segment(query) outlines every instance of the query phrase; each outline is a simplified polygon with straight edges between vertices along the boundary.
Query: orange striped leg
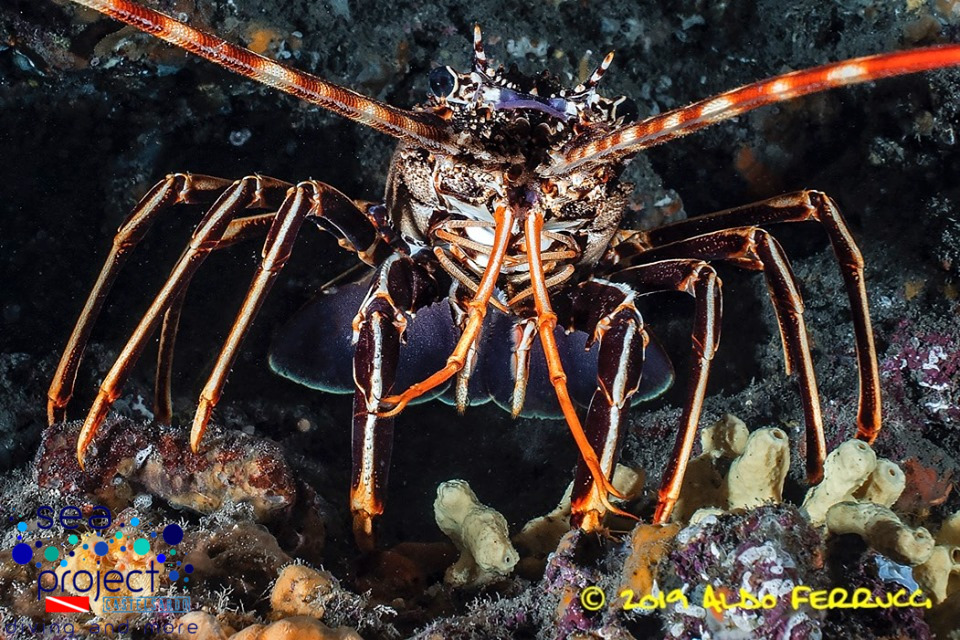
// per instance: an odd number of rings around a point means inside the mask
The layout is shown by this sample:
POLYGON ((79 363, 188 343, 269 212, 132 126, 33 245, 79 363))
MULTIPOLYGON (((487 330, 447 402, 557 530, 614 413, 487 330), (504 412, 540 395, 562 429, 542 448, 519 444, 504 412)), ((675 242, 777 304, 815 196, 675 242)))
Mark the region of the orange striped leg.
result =
MULTIPOLYGON (((469 392, 470 382, 477 363, 479 352, 479 341, 475 339, 471 344, 462 368, 457 372, 455 384, 455 405, 459 414, 464 415, 469 404, 469 392)), ((465 330, 465 324, 469 319, 468 307, 464 309, 462 301, 451 298, 451 308, 461 331, 465 330)), ((491 303, 496 299, 491 298, 491 303)))
POLYGON ((681 257, 705 260, 726 260, 744 268, 763 270, 780 331, 787 373, 797 373, 805 419, 807 450, 807 474, 809 483, 817 483, 822 477, 826 448, 819 394, 803 314, 803 303, 798 284, 786 256, 778 242, 766 231, 757 227, 744 227, 713 232, 658 247, 642 256, 657 259, 668 257, 681 257))
POLYGON ((169 425, 172 421, 172 374, 174 350, 181 315, 189 282, 177 293, 164 313, 161 325, 154 386, 154 419, 157 423, 169 425))
POLYGON ((869 443, 874 441, 881 428, 881 397, 877 357, 865 285, 863 257, 836 203, 824 193, 816 191, 803 191, 665 226, 650 232, 649 240, 655 246, 711 232, 729 228, 809 221, 819 222, 826 231, 840 267, 850 306, 854 331, 859 379, 857 426, 857 437, 869 443))
POLYGON ((196 453, 212 412, 222 394, 222 390, 237 353, 238 348, 277 276, 289 258, 294 243, 304 219, 308 218, 337 237, 341 246, 356 253, 366 263, 377 263, 389 254, 389 248, 366 210, 331 186, 315 181, 306 181, 289 190, 270 227, 262 252, 262 259, 239 312, 200 397, 191 432, 191 447, 196 453))
POLYGON ((593 500, 606 510, 630 518, 635 517, 611 504, 608 496, 623 497, 613 486, 601 467, 600 462, 583 429, 568 392, 565 373, 560 359, 554 334, 558 319, 550 304, 540 249, 540 242, 543 225, 543 216, 540 212, 530 211, 525 221, 525 243, 530 269, 531 283, 537 316, 538 331, 545 356, 551 382, 564 415, 578 448, 583 462, 589 470, 594 482, 593 500))
MULTIPOLYGON (((230 185, 230 181, 203 175, 181 174, 171 174, 152 188, 141 200, 120 227, 95 284, 90 292, 67 344, 48 392, 48 423, 53 424, 64 420, 67 404, 71 399, 79 366, 93 327, 114 281, 128 258, 130 253, 142 239, 160 214, 174 205, 210 203, 230 185)), ((283 189, 278 189, 271 183, 266 193, 280 201, 283 189)), ((286 186, 276 181, 276 187, 286 186)))
MULTIPOLYGON (((352 430, 352 474, 350 492, 350 502, 355 543, 362 551, 371 551, 375 548, 374 521, 383 512, 393 441, 394 418, 385 418, 378 415, 381 400, 394 384, 401 342, 406 328, 406 315, 394 303, 394 294, 406 292, 396 290, 407 287, 409 281, 401 276, 390 280, 390 273, 400 261, 395 257, 390 257, 378 270, 356 318, 356 345, 353 361, 354 391, 352 430)), ((397 269, 397 274, 403 275, 403 269, 397 269)))
POLYGON ((355 320, 356 334, 353 368, 355 389, 353 405, 352 474, 350 498, 354 535, 358 548, 371 551, 375 546, 374 521, 384 510, 393 440, 394 418, 382 417, 378 413, 383 397, 392 391, 396 376, 401 344, 411 315, 437 300, 437 292, 448 288, 437 283, 431 274, 433 264, 428 268, 413 258, 394 253, 377 270, 355 320))
POLYGON ((721 283, 712 267, 701 260, 663 260, 625 270, 613 275, 612 280, 629 283, 640 295, 670 291, 686 292, 695 298, 694 323, 691 336, 692 349, 687 397, 680 420, 680 429, 660 486, 654 523, 660 524, 667 521, 679 496, 686 470, 693 448, 700 420, 712 360, 719 343, 722 308, 721 283))
MULTIPOLYGON (((171 380, 174 350, 179 321, 188 286, 188 282, 171 303, 164 315, 161 327, 155 380, 154 403, 154 420, 162 424, 170 424, 172 417, 172 403, 171 380)), ((232 221, 216 247, 216 251, 266 232, 277 213, 273 212, 259 215, 251 216, 232 221)))
MULTIPOLYGON (((307 215, 322 218, 332 213, 324 211, 323 193, 331 188, 316 181, 306 181, 299 184, 289 192, 274 218, 262 251, 262 258, 239 312, 200 397, 192 426, 190 442, 193 452, 197 451, 213 410, 220 398, 228 374, 231 369, 241 342, 276 278, 289 258, 297 235, 307 215)), ((338 215, 362 214, 351 201, 345 199, 332 201, 348 209, 344 211, 336 211, 338 215)))
POLYGON ((130 372, 159 323, 162 315, 183 289, 210 252, 215 249, 231 221, 239 211, 254 206, 263 206, 264 189, 271 189, 283 185, 278 181, 258 176, 250 176, 237 181, 224 191, 201 221, 191 239, 189 245, 172 270, 170 275, 137 327, 100 386, 100 390, 86 419, 78 439, 77 448, 78 460, 82 469, 86 450, 117 397, 130 372))
POLYGON ((535 318, 529 318, 519 322, 513 327, 515 348, 512 355, 512 359, 514 375, 514 387, 512 395, 511 410, 512 417, 518 417, 523 408, 529 376, 529 364, 530 354, 537 329, 537 322, 535 318))
POLYGON ((473 298, 467 304, 467 318, 460 338, 444 368, 398 395, 394 395, 383 399, 384 404, 393 406, 388 410, 381 412, 380 417, 389 417, 398 415, 409 402, 448 380, 464 368, 473 345, 479 336, 486 313, 487 307, 495 288, 511 237, 514 215, 510 208, 500 206, 496 212, 496 230, 490 257, 473 298))

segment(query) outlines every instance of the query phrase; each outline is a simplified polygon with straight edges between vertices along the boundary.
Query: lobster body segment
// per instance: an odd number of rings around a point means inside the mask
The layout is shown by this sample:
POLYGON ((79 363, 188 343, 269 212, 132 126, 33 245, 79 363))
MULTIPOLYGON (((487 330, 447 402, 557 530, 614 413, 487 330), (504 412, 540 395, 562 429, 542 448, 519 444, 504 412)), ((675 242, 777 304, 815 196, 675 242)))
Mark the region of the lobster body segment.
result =
MULTIPOLYGON (((276 373, 309 388, 329 393, 346 394, 354 392, 352 360, 354 353, 352 322, 368 290, 371 277, 355 282, 330 288, 322 292, 277 332, 270 349, 269 364, 276 373)), ((506 411, 512 411, 516 369, 514 365, 516 350, 523 337, 506 314, 493 309, 486 319, 478 352, 478 360, 470 380, 469 399, 471 406, 493 402, 506 411)), ((455 311, 446 299, 421 309, 408 322, 405 342, 401 345, 395 386, 402 389, 411 386, 423 372, 440 369, 455 345, 459 329, 454 320, 455 311)), ((596 343, 587 348, 589 336, 581 331, 569 332, 557 327, 555 334, 562 363, 569 376, 571 397, 578 407, 586 410, 593 395, 599 362, 599 348, 596 343)), ((525 398, 518 417, 558 419, 563 415, 548 379, 542 347, 534 341, 531 350, 525 398)), ((638 404, 659 396, 669 388, 674 378, 673 366, 663 346, 654 339, 648 347, 641 384, 631 402, 638 404)), ((435 399, 450 405, 456 405, 455 387, 448 384, 415 400, 412 404, 435 399)))

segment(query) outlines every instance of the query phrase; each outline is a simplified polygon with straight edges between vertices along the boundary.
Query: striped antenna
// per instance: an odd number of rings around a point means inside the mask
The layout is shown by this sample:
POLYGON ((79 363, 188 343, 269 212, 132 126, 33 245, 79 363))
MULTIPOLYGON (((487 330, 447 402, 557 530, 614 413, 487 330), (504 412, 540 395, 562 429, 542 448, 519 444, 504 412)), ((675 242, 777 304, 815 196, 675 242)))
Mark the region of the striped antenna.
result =
POLYGON ((488 67, 488 63, 483 46, 481 29, 479 25, 475 23, 473 44, 474 48, 474 70, 483 75, 487 75, 488 67))
POLYGON ((577 85, 574 90, 574 94, 580 94, 585 93, 597 86, 612 62, 614 58, 615 52, 611 50, 605 57, 601 63, 584 83, 577 85))
POLYGON ((763 106, 846 85, 866 82, 889 77, 960 65, 960 45, 944 45, 862 57, 790 73, 741 87, 615 130, 595 140, 574 144, 560 155, 554 164, 543 173, 548 176, 562 175, 577 169, 600 162, 612 162, 763 106))
POLYGON ((72 0, 77 3, 96 10, 112 18, 128 24, 239 74, 280 90, 394 137, 435 152, 457 154, 459 149, 448 140, 448 131, 436 117, 423 113, 398 109, 307 73, 286 66, 215 36, 193 28, 168 16, 137 4, 129 0, 72 0))

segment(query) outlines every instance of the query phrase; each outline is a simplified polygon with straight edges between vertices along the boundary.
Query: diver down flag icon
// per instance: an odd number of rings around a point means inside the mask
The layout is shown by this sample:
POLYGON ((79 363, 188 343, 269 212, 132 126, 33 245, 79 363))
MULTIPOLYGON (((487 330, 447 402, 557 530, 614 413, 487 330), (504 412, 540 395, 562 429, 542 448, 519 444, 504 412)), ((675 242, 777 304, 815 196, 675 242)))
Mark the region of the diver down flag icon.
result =
POLYGON ((69 613, 86 612, 90 610, 89 604, 89 600, 87 596, 47 596, 45 599, 45 611, 48 613, 69 613))

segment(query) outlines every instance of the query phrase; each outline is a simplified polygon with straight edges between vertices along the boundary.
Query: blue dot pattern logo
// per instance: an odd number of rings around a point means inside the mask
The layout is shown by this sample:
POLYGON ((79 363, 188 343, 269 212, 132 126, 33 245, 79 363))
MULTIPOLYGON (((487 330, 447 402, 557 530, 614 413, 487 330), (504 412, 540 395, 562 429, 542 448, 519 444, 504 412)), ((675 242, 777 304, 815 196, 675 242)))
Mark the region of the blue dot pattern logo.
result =
MULTIPOLYGON (((98 563, 112 551, 128 552, 128 549, 139 556, 146 556, 158 543, 156 531, 137 531, 141 524, 149 528, 153 523, 143 523, 139 518, 133 517, 128 524, 118 523, 120 529, 111 536, 104 537, 104 530, 95 530, 97 541, 91 544, 98 563), (138 532, 140 537, 134 537, 138 532)), ((33 545, 23 541, 30 528, 26 521, 21 520, 16 523, 17 538, 18 542, 11 551, 13 561, 20 565, 26 565, 36 561, 36 568, 42 568, 44 559, 54 567, 68 567, 67 556, 74 557, 76 552, 72 549, 66 549, 62 552, 55 546, 49 545, 35 556, 34 548, 40 550, 44 545, 44 541, 36 540, 33 545)), ((171 547, 166 553, 157 553, 156 560, 163 565, 168 558, 177 554, 176 545, 180 544, 184 537, 183 528, 176 524, 169 524, 164 527, 160 536, 163 542, 171 547)), ((194 566, 187 564, 181 567, 182 572, 177 570, 172 563, 166 564, 168 580, 175 582, 182 578, 185 583, 190 581, 187 575, 193 572, 194 566)), ((67 539, 68 544, 76 546, 82 539, 72 533, 67 539)), ((80 548, 87 551, 91 545, 84 541, 80 548)), ((8 521, 13 522, 16 518, 9 516, 8 521)), ((177 561, 176 566, 180 567, 181 563, 177 561)))
POLYGON ((28 564, 33 559, 33 549, 30 545, 23 543, 19 543, 14 547, 12 552, 14 561, 18 564, 23 565, 28 564))
POLYGON ((172 546, 179 544, 183 538, 183 531, 181 527, 176 524, 170 524, 165 527, 163 531, 163 538, 166 543, 172 546))

